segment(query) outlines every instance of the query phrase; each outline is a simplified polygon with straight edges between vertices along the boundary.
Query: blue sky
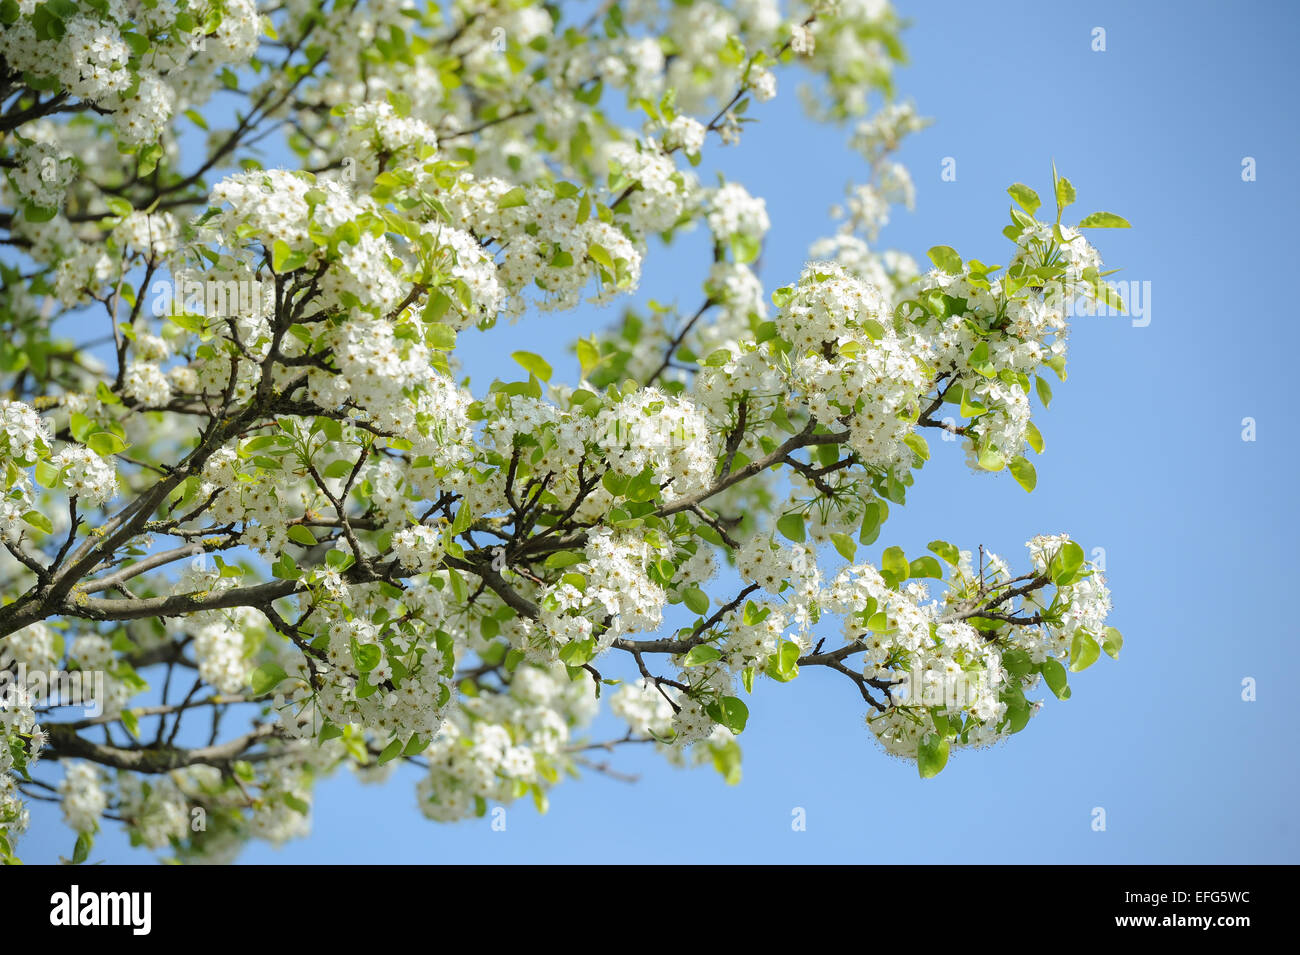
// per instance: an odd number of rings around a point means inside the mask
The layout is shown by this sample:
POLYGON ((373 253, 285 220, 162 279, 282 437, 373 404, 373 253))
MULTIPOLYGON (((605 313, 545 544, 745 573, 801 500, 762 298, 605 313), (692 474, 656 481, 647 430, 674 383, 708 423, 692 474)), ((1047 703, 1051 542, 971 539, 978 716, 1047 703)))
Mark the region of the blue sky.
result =
MULTIPOLYGON (((248 863, 440 862, 1298 862, 1296 745, 1289 733, 1287 675, 1298 673, 1297 629, 1284 608, 1296 531, 1291 371, 1299 337, 1281 278, 1290 279, 1296 199, 1296 9, 1286 3, 900 3, 911 63, 898 74, 898 90, 936 123, 910 140, 901 153, 917 184, 917 210, 897 213, 881 242, 919 257, 938 243, 987 262, 1006 262, 1007 185, 1020 180, 1048 195, 1052 159, 1079 191, 1074 219, 1097 209, 1121 213, 1134 229, 1093 234, 1115 278, 1151 282, 1150 324, 1139 328, 1123 317, 1079 317, 1072 332, 1069 377, 1037 420, 1046 440, 1035 493, 1027 495, 1008 477, 970 474, 956 445, 932 442, 934 456, 870 553, 895 542, 912 554, 936 537, 1023 560, 1023 543, 1037 533, 1070 533, 1088 549, 1103 547, 1124 653, 1072 678, 1073 699, 1048 703, 1024 732, 992 750, 956 754, 939 778, 922 782, 913 765, 882 755, 863 724, 864 704, 843 676, 808 669, 789 686, 760 681, 744 737, 744 781, 730 788, 711 769, 675 770, 647 750, 620 752, 612 764, 642 778, 632 785, 592 774, 557 786, 544 818, 524 801, 509 809, 506 832, 492 832, 487 818, 450 826, 426 822, 416 810, 413 769, 376 788, 342 773, 317 788, 312 837, 277 849, 253 843, 240 859, 248 863), (957 181, 940 181, 943 157, 956 159, 957 181), (1257 181, 1242 182, 1242 157, 1256 159, 1257 181), (1091 50, 1093 27, 1106 28, 1106 52, 1091 50), (1257 680, 1257 701, 1242 701, 1244 678, 1257 680), (806 810, 807 831, 791 830, 794 808, 806 810), (1246 416, 1257 422, 1257 441, 1241 440, 1246 416), (1094 807, 1106 809, 1106 831, 1091 828, 1094 807)), ((839 130, 803 119, 786 74, 781 97, 758 108, 740 147, 713 147, 702 172, 718 167, 766 199, 773 224, 761 273, 770 289, 795 279, 812 240, 831 231, 827 210, 865 170, 839 130)), ((463 335, 463 359, 479 390, 523 347, 546 355, 562 378, 577 374, 564 342, 617 315, 613 310, 535 316, 480 336, 463 335)), ((699 235, 645 264, 643 294, 694 307, 706 265, 699 235)), ((30 862, 52 861, 72 848, 55 807, 39 804, 21 853, 30 862)), ((92 859, 149 861, 111 828, 99 838, 92 859)))

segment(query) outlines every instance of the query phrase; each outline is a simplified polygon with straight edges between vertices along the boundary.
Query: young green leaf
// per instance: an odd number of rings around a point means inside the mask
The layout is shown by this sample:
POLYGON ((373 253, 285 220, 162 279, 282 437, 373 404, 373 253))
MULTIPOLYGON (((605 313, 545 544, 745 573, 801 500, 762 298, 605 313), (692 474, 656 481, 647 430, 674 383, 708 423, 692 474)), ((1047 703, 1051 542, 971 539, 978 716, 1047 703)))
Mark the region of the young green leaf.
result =
POLYGON ((927 548, 949 564, 956 567, 960 560, 960 553, 959 548, 952 544, 941 540, 930 541, 927 548))
POLYGON ((939 774, 947 764, 949 753, 949 743, 947 739, 937 733, 932 732, 923 737, 918 746, 918 768, 921 779, 931 778, 939 774))
POLYGON ((910 562, 908 570, 909 578, 931 578, 942 579, 943 575, 941 564, 933 557, 927 555, 915 559, 910 562))
POLYGON ((1131 228, 1130 223, 1120 216, 1106 212, 1095 212, 1085 217, 1079 224, 1078 228, 1131 228))
POLYGON ((777 530, 788 539, 795 542, 803 542, 806 538, 806 529, 803 515, 798 513, 784 514, 777 522, 777 530))
POLYGON ((689 586, 682 593, 684 604, 694 613, 702 615, 708 610, 710 603, 708 596, 698 587, 694 586, 689 586))
POLYGON ((1032 462, 1022 456, 1017 456, 1009 463, 1009 468, 1015 480, 1028 492, 1032 492, 1036 486, 1036 470, 1032 462))
POLYGON ((300 524, 290 525, 287 534, 288 538, 294 542, 308 547, 315 546, 317 542, 316 538, 308 528, 300 524))
POLYGON ((910 571, 908 562, 902 548, 893 546, 883 552, 880 571, 890 586, 895 587, 908 579, 910 571))
POLYGON ((963 261, 960 255, 953 248, 946 246, 936 246, 929 249, 928 255, 932 262, 941 270, 949 274, 958 275, 962 273, 963 261))
POLYGON ((1072 582, 1084 563, 1084 553, 1081 546, 1073 541, 1066 541, 1054 556, 1048 567, 1048 572, 1056 586, 1065 586, 1072 582))
POLYGON ((1058 660, 1049 657, 1041 665, 1040 671, 1049 687, 1058 699, 1068 699, 1070 695, 1067 673, 1064 667, 1058 660))
POLYGON ((1087 631, 1077 630, 1074 635, 1071 646, 1070 657, 1070 671, 1075 672, 1081 672, 1096 662, 1100 654, 1100 648, 1096 640, 1087 631))
POLYGON ((543 382, 549 381, 553 371, 551 367, 541 356, 525 351, 517 351, 512 353, 511 357, 526 370, 543 382))
POLYGON ((708 706, 705 711, 714 721, 726 727, 733 733, 740 734, 745 729, 749 713, 746 704, 738 698, 730 696, 726 696, 708 706))
POLYGON ((841 533, 833 533, 831 536, 832 543, 838 553, 848 561, 853 561, 856 555, 856 550, 857 546, 851 536, 841 533))
POLYGON ((272 662, 260 666, 253 670, 250 678, 252 690, 255 696, 261 696, 269 692, 287 677, 286 672, 277 664, 272 662))
POLYGON ((1033 189, 1022 183, 1015 183, 1007 189, 1011 197, 1030 215, 1034 215, 1041 204, 1039 197, 1033 189))
POLYGON ((719 659, 722 655, 717 648, 706 644, 700 644, 690 649, 684 657, 682 665, 686 667, 699 666, 719 659))

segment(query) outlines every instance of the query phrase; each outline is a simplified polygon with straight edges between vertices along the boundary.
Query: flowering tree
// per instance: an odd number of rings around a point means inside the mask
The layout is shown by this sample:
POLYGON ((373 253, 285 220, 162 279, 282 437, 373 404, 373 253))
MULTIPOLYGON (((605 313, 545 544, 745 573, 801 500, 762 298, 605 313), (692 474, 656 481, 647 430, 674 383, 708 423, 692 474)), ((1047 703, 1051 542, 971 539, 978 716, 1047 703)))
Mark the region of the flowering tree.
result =
MULTIPOLYGON (((885 0, 602 3, 573 10, 520 0, 253 3, 247 0, 0 0, 1 321, 1 657, 0 855, 14 862, 30 799, 59 800, 81 862, 105 818, 126 825, 133 842, 188 858, 231 858, 249 837, 282 840, 305 832, 314 781, 343 764, 372 779, 407 761, 422 768, 417 804, 430 819, 455 821, 529 795, 539 804, 593 745, 649 743, 675 762, 711 764, 734 782, 750 696, 820 666, 842 673, 879 744, 935 775, 953 748, 985 746, 1025 727, 1040 681, 1065 698, 1068 675, 1121 646, 1101 577, 1066 535, 1034 538, 1021 566, 935 540, 926 555, 868 551, 928 457, 927 430, 962 442, 971 466, 1035 487, 1030 393, 1049 401, 1046 368, 1063 379, 1069 301, 1110 296, 1095 249, 1060 217, 1075 191, 1053 172, 1052 216, 1029 186, 1014 185, 1005 268, 935 246, 930 271, 873 245, 894 204, 911 205, 912 184, 894 151, 924 121, 891 96, 900 22, 885 0), (838 228, 780 288, 764 289, 753 269, 769 225, 763 202, 734 181, 704 186, 692 170, 703 151, 733 143, 776 91, 778 65, 807 71, 805 106, 817 120, 848 124, 872 177, 848 192, 838 228), (628 307, 614 325, 577 342, 574 383, 561 385, 541 356, 516 351, 509 381, 457 381, 456 341, 492 324, 629 296, 651 246, 697 226, 711 237, 712 265, 698 308, 628 307), (584 734, 602 699, 627 727, 613 740, 584 734)), ((1125 226, 1118 216, 1095 212, 1078 227, 1125 226)))

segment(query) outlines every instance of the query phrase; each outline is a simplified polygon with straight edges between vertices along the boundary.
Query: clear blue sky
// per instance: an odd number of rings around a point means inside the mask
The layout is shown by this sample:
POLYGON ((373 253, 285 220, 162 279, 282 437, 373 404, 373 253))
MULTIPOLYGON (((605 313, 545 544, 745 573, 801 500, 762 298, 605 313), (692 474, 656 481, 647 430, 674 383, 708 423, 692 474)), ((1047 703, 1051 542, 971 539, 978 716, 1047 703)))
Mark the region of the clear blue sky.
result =
MULTIPOLYGON (((1126 318, 1080 318, 1072 332, 1069 377, 1038 421, 1047 442, 1036 493, 1027 496, 1010 478, 971 475, 956 446, 933 441, 934 457, 872 551, 896 542, 912 553, 937 537, 1022 559, 1024 542, 1036 533, 1069 532, 1089 550, 1103 546, 1124 653, 1072 678, 1073 699, 1054 701, 1018 737, 990 751, 957 754, 939 778, 921 782, 913 765, 882 756, 862 723, 863 702, 839 674, 807 671, 788 686, 761 681, 744 736, 744 781, 730 788, 711 769, 675 770, 648 751, 620 753, 614 764, 642 777, 634 786, 593 775, 557 786, 545 818, 524 801, 510 808, 506 832, 492 832, 486 819, 445 826, 424 821, 415 807, 414 769, 374 788, 341 773, 318 788, 312 837, 278 849, 255 843, 241 857, 247 863, 440 862, 1298 862, 1300 845, 1294 813, 1297 771, 1286 676, 1300 669, 1296 624, 1287 615, 1297 522, 1291 373, 1300 335, 1289 303, 1297 203, 1297 8, 1287 3, 900 3, 912 63, 898 74, 898 89, 937 123, 908 142, 902 156, 917 182, 917 210, 896 215, 881 241, 923 259, 926 248, 941 243, 988 262, 1006 262, 1007 185, 1017 180, 1049 193, 1051 159, 1079 190, 1078 215, 1105 209, 1127 217, 1135 228, 1094 234, 1107 264, 1152 287, 1151 324, 1135 329, 1126 318), (957 159, 957 182, 940 181, 941 160, 957 159), (1242 182, 1241 160, 1256 158, 1258 181, 1242 182), (791 831, 792 808, 807 810, 807 832, 791 831), (1097 25, 1107 29, 1107 52, 1089 49, 1097 25), (1257 420, 1258 440, 1241 440, 1243 417, 1257 420), (1246 676, 1258 682, 1257 702, 1240 699, 1246 676), (1093 807, 1106 809, 1107 831, 1090 828, 1093 807)), ((830 231, 825 211, 863 171, 840 130, 812 125, 800 116, 790 76, 782 76, 782 97, 759 108, 740 148, 711 149, 720 167, 766 199, 773 224, 762 275, 770 288, 796 278, 810 241, 830 231)), ((562 343, 614 310, 571 317, 535 316, 483 336, 463 335, 465 363, 482 389, 510 350, 523 347, 547 355, 562 376, 577 371, 562 343)), ((646 264, 643 292, 693 307, 703 271, 698 237, 646 264)), ((21 854, 34 863, 70 853, 71 841, 53 806, 37 805, 21 854)), ((93 859, 149 861, 110 829, 99 838, 93 859)))

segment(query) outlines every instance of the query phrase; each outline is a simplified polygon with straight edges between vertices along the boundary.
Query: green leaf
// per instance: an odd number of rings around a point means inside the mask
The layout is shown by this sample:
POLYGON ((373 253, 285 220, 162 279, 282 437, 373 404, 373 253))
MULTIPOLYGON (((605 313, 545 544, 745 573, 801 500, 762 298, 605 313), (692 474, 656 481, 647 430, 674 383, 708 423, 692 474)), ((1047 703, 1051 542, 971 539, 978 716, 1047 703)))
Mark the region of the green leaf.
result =
POLYGON ((928 254, 932 262, 941 270, 949 274, 958 275, 962 273, 963 263, 961 256, 951 247, 941 245, 930 248, 928 254))
POLYGON ((760 240, 751 236, 741 234, 737 234, 730 237, 730 247, 735 261, 740 264, 748 264, 754 262, 760 255, 762 246, 760 240))
POLYGON ((549 381, 552 374, 552 368, 541 356, 525 351, 517 351, 512 353, 511 357, 527 371, 542 381, 549 381))
POLYGON ((499 198, 497 202, 497 208, 500 210, 526 205, 527 201, 526 194, 522 187, 516 187, 511 189, 499 198))
POLYGON ((784 683, 789 682, 798 676, 799 670, 797 662, 800 655, 800 648, 798 644, 792 641, 782 641, 779 646, 777 651, 769 658, 765 667, 765 673, 774 680, 784 683))
POLYGON ((53 219, 59 210, 55 207, 41 207, 27 201, 24 205, 24 218, 28 221, 35 223, 40 223, 47 222, 53 219))
POLYGON ((882 501, 874 501, 865 505, 863 519, 858 538, 859 543, 865 546, 874 543, 878 536, 881 527, 888 515, 888 505, 882 501))
POLYGON ((723 725, 735 734, 740 734, 745 729, 749 713, 746 704, 738 698, 730 696, 726 696, 708 706, 705 711, 714 721, 723 725))
POLYGON ((682 591, 683 600, 688 609, 697 614, 703 615, 708 610, 710 603, 709 598, 699 587, 691 586, 682 591))
POLYGON ((722 655, 717 648, 706 644, 700 644, 690 649, 685 656, 682 663, 683 667, 691 667, 705 664, 719 659, 722 655))
POLYGON ((907 579, 910 573, 909 564, 901 547, 893 546, 886 549, 882 557, 881 572, 889 586, 896 587, 907 579))
POLYGON ((873 319, 867 318, 863 318, 858 321, 859 326, 867 335, 873 341, 880 341, 885 335, 885 328, 881 323, 873 319))
POLYGON ((912 578, 933 578, 942 579, 943 575, 942 569, 939 563, 933 556, 922 556, 911 561, 908 570, 908 576, 912 578))
POLYGON ((848 561, 853 561, 856 555, 856 551, 857 545, 850 535, 839 533, 830 534, 832 543, 838 553, 848 561))
POLYGON ((963 417, 974 418, 988 412, 987 406, 971 395, 963 388, 960 398, 960 413, 963 417))
POLYGON ((1030 215, 1034 215, 1041 204, 1039 197, 1033 189, 1022 183, 1015 183, 1007 189, 1011 197, 1030 215))
POLYGON ((793 513, 783 515, 777 522, 777 530, 788 539, 795 542, 803 542, 806 538, 806 525, 802 514, 793 513))
POLYGON ((164 153, 163 148, 160 142, 152 142, 138 153, 138 175, 143 178, 153 173, 164 153))
POLYGON ((904 438, 904 442, 917 456, 922 461, 928 461, 930 458, 930 450, 927 442, 921 435, 915 432, 909 432, 904 438))
POLYGON ((449 527, 450 533, 454 536, 462 533, 470 528, 473 523, 473 513, 467 501, 460 506, 449 527))
POLYGON ((1010 649, 1003 652, 1001 659, 1001 664, 1005 670, 1016 678, 1027 676, 1033 669, 1033 662, 1029 655, 1026 651, 1018 649, 1010 649))
POLYGON ((139 739, 140 735, 138 718, 134 711, 127 709, 121 711, 119 718, 122 724, 134 738, 139 739))
POLYGON ((543 564, 548 569, 557 569, 584 562, 585 558, 584 554, 571 551, 559 551, 549 556, 543 564))
POLYGON ((316 545, 317 541, 311 531, 306 527, 300 524, 289 526, 287 533, 289 539, 304 546, 312 547, 316 545))
POLYGON ((1067 673, 1063 665, 1057 660, 1053 658, 1048 658, 1041 665, 1040 671, 1049 687, 1057 698, 1064 700, 1069 698, 1071 694, 1068 685, 1067 673))
POLYGON ((590 661, 594 655, 596 642, 594 638, 589 638, 581 641, 572 641, 561 648, 558 655, 559 659, 568 666, 580 667, 590 661))
POLYGON ((124 217, 130 214, 133 209, 132 203, 123 198, 114 196, 106 196, 103 200, 111 213, 120 217, 124 217))
POLYGON ((1131 228, 1130 223, 1120 216, 1106 212, 1096 212, 1087 216, 1079 223, 1078 228, 1131 228))
POLYGON ((706 367, 724 367, 733 360, 733 355, 730 349, 725 347, 714 350, 704 360, 702 364, 706 367))
POLYGON ((107 431, 102 431, 89 435, 85 442, 86 446, 100 455, 107 457, 125 450, 128 445, 120 436, 107 431))
POLYGON ((1041 454, 1045 446, 1041 433, 1031 420, 1026 427, 1026 440, 1030 447, 1037 453, 1041 454))
POLYGON ((1074 635, 1071 645, 1070 658, 1070 671, 1075 672, 1081 672, 1096 662, 1100 654, 1100 648, 1097 642, 1087 631, 1077 630, 1074 635))
POLYGON ((404 745, 400 739, 392 739, 381 752, 378 758, 378 764, 383 764, 397 757, 401 754, 404 745))
POLYGON ((1107 282, 1098 281, 1094 289, 1095 297, 1098 301, 1122 314, 1126 314, 1127 310, 1123 300, 1118 291, 1107 282))
POLYGON ((258 666, 251 674, 251 687, 255 696, 260 696, 266 694, 287 678, 287 673, 277 664, 273 662, 258 666))
POLYGON ((71 862, 75 865, 79 865, 85 862, 89 855, 90 850, 93 845, 93 834, 86 832, 81 832, 77 837, 71 862))
POLYGON ((23 520, 31 526, 48 534, 53 533, 53 525, 51 520, 45 515, 37 511, 34 510, 26 512, 23 516, 23 520))
POLYGON ((1055 190, 1058 212, 1057 221, 1059 222, 1061 212, 1075 201, 1077 196, 1075 189, 1069 180, 1063 176, 1056 179, 1055 190))
POLYGON ((1040 376, 1035 377, 1035 386, 1039 398, 1045 408, 1049 407, 1052 397, 1052 389, 1046 380, 1040 376))
POLYGON ((741 750, 739 745, 732 739, 721 745, 711 744, 709 749, 714 767, 721 774, 728 785, 735 785, 739 783, 741 778, 741 750))
POLYGON ((425 337, 426 344, 431 348, 441 351, 450 351, 455 348, 456 340, 456 331, 450 326, 434 320, 427 327, 425 337))
POLYGON ((1114 659, 1117 659, 1123 646, 1123 637, 1120 631, 1113 627, 1106 627, 1103 631, 1102 647, 1108 655, 1114 659))
POLYGON ((960 552, 959 548, 952 544, 941 540, 936 540, 930 542, 927 546, 929 550, 936 554, 946 562, 955 567, 960 562, 960 552))
POLYGON ((931 778, 939 774, 947 764, 949 753, 949 744, 946 738, 937 733, 928 733, 921 741, 918 746, 918 769, 921 778, 931 778))
POLYGON ((1013 701, 1009 701, 1006 715, 1010 732, 1014 734, 1020 732, 1028 723, 1033 714, 1033 709, 1022 696, 1013 701))
POLYGON ((586 378, 590 373, 601 361, 601 356, 597 347, 587 340, 579 340, 576 345, 576 351, 580 364, 582 377, 586 378))
POLYGON ((602 267, 608 272, 612 274, 615 270, 613 259, 607 249, 603 246, 597 243, 593 243, 589 245, 587 252, 588 257, 602 267))
POLYGON ((52 489, 60 483, 62 471, 47 460, 39 460, 35 467, 35 478, 37 483, 43 487, 52 489))
POLYGON ((627 490, 630 480, 624 476, 616 474, 613 470, 608 470, 602 475, 601 482, 604 488, 612 495, 616 497, 623 496, 627 490))
POLYGON ((290 246, 281 239, 276 239, 273 244, 272 251, 272 268, 277 273, 282 273, 284 263, 292 253, 290 246))
POLYGON ((119 33, 123 41, 125 41, 132 52, 136 57, 143 56, 150 48, 150 43, 148 38, 139 34, 127 31, 119 33))
POLYGON ((1059 587, 1071 583, 1084 563, 1084 553, 1082 547, 1073 541, 1066 541, 1054 556, 1048 568, 1048 572, 1053 582, 1059 587))
POLYGON ((339 738, 343 735, 343 730, 335 724, 331 723, 327 719, 322 726, 318 738, 319 742, 326 742, 332 739, 339 738))
POLYGON ((309 804, 300 798, 288 793, 283 796, 284 803, 292 809, 300 814, 305 816, 309 814, 310 810, 309 804))
POLYGON ((993 472, 1001 471, 1005 466, 1005 460, 1000 452, 991 447, 986 447, 979 453, 978 463, 981 468, 993 472))
POLYGON ((70 417, 69 422, 69 428, 72 434, 75 439, 84 443, 87 436, 95 425, 93 421, 85 415, 75 411, 70 417))
POLYGON ((1028 492, 1032 492, 1036 486, 1036 470, 1032 462, 1022 456, 1016 456, 1010 463, 1009 468, 1015 480, 1028 492))
POLYGON ((353 642, 352 655, 358 670, 363 673, 368 673, 378 667, 383 655, 383 651, 379 646, 372 644, 362 644, 353 642))
POLYGON ((742 623, 746 626, 754 626, 760 623, 768 617, 771 612, 771 608, 765 607, 760 610, 757 604, 753 600, 748 600, 743 608, 742 619, 742 623))

